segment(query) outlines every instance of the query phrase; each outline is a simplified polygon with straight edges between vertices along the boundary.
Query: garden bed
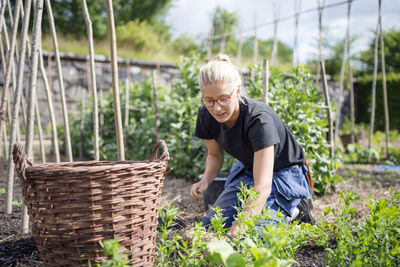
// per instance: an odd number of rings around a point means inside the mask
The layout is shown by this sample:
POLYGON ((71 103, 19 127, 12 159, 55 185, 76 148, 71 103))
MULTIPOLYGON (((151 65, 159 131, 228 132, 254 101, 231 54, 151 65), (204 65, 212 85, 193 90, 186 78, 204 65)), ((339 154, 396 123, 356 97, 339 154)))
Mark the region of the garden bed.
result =
MULTIPOLYGON (((400 175, 395 173, 374 173, 372 170, 377 166, 371 165, 346 165, 339 170, 339 174, 345 178, 344 182, 340 182, 335 192, 330 193, 320 197, 313 197, 314 208, 313 213, 316 220, 322 218, 325 208, 336 208, 339 201, 339 192, 343 190, 356 193, 361 199, 353 204, 357 209, 356 220, 361 220, 369 214, 369 209, 365 201, 369 199, 371 194, 375 200, 389 197, 389 187, 396 190, 400 190, 400 175)), ((38 253, 33 235, 24 235, 20 234, 20 220, 21 216, 20 207, 16 205, 13 206, 13 213, 9 215, 4 214, 5 206, 5 194, 1 194, 0 199, 0 266, 43 266, 38 253)), ((199 221, 205 213, 202 203, 193 203, 190 198, 190 189, 191 183, 182 179, 177 179, 173 177, 166 177, 162 201, 162 205, 170 203, 179 208, 179 214, 176 218, 178 225, 178 231, 185 231, 193 227, 194 223, 199 221)), ((299 262, 301 266, 326 266, 324 257, 327 253, 324 247, 311 244, 307 244, 297 251, 294 259, 299 262)), ((0 163, 0 188, 6 188, 6 163, 3 159, 0 163)), ((22 196, 17 177, 14 194, 14 199, 21 202, 22 196)), ((332 247, 336 246, 333 241, 332 247)), ((331 217, 325 218, 329 221, 331 217)))

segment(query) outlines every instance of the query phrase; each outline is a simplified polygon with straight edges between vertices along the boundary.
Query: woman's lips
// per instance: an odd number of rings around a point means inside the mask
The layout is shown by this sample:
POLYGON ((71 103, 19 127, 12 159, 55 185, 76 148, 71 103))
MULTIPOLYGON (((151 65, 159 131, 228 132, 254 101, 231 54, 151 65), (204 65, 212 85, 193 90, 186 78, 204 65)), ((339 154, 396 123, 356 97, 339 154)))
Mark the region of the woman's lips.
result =
POLYGON ((214 115, 218 118, 223 118, 224 117, 226 113, 225 112, 221 114, 216 114, 214 115))

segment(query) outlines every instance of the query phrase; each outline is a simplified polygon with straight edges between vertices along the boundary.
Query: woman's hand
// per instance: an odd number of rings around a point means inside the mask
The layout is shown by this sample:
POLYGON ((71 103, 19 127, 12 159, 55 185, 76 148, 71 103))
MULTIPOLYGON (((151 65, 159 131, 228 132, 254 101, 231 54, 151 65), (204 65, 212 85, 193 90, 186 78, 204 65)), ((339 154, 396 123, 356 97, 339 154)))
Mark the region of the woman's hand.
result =
POLYGON ((203 194, 207 188, 208 186, 208 185, 204 180, 200 180, 202 181, 196 183, 192 185, 191 190, 191 197, 194 202, 199 202, 199 196, 203 194))

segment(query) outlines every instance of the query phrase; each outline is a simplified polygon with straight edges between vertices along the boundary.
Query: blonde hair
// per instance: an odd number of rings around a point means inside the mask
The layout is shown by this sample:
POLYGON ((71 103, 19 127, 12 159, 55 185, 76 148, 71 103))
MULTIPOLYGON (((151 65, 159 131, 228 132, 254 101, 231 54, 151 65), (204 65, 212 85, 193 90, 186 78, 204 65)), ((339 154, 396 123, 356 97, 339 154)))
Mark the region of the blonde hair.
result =
POLYGON ((228 56, 223 54, 219 54, 214 58, 200 68, 199 79, 199 84, 201 89, 207 86, 217 83, 229 83, 233 87, 239 87, 242 83, 241 75, 237 69, 231 62, 228 56))

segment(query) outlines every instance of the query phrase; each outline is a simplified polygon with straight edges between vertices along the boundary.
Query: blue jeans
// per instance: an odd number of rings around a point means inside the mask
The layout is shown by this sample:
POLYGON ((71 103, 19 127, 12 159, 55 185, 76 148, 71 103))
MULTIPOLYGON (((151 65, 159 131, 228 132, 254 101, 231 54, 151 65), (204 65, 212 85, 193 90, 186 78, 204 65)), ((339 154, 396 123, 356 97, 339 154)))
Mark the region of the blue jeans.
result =
MULTIPOLYGON (((271 191, 271 193, 265 203, 264 207, 269 210, 270 215, 277 221, 280 221, 280 218, 275 216, 278 211, 279 210, 284 217, 284 222, 288 223, 287 216, 291 217, 295 208, 299 203, 302 198, 311 198, 312 194, 305 177, 305 173, 307 172, 307 167, 295 165, 278 171, 273 173, 273 181, 271 191)), ((231 169, 229 174, 225 183, 224 189, 214 204, 213 207, 219 206, 222 210, 223 217, 226 218, 224 228, 230 228, 234 220, 234 216, 238 213, 234 207, 238 205, 238 193, 240 193, 240 184, 243 183, 246 187, 254 186, 254 179, 253 174, 249 171, 245 170, 244 166, 241 162, 237 161, 231 169)), ((202 220, 203 225, 208 229, 211 223, 210 221, 216 212, 212 209, 210 209, 206 216, 202 220)))

